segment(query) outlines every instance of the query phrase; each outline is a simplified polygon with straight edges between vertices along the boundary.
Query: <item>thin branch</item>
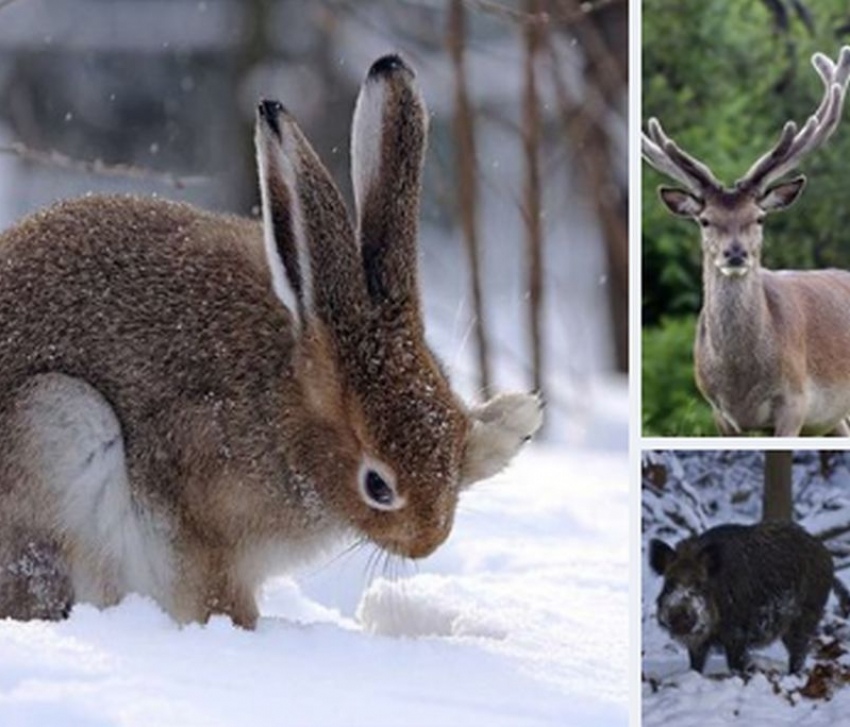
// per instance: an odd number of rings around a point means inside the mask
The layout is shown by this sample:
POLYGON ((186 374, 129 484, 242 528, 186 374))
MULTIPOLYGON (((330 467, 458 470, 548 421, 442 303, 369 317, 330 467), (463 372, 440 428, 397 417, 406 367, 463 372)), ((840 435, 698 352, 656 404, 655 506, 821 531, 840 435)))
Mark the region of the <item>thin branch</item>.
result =
POLYGON ((73 158, 55 151, 44 151, 32 149, 18 141, 8 145, 0 145, 0 154, 15 156, 25 161, 66 171, 106 177, 117 177, 158 183, 178 189, 202 185, 210 181, 208 177, 201 176, 181 177, 172 173, 162 172, 125 164, 107 164, 100 160, 82 160, 73 158))
POLYGON ((609 96, 619 92, 626 82, 621 71, 614 53, 597 25, 588 15, 577 12, 583 5, 577 0, 555 0, 565 13, 574 13, 577 17, 574 30, 588 59, 595 69, 600 85, 606 89, 609 96))
POLYGON ((468 95, 464 55, 465 32, 465 12, 462 0, 450 0, 447 42, 455 71, 455 104, 454 125, 457 148, 458 194, 458 209, 469 261, 479 370, 479 386, 485 398, 490 397, 491 385, 488 345, 481 278, 479 240, 477 226, 478 196, 478 181, 476 175, 476 151, 473 114, 468 95))
MULTIPOLYGON (((542 130, 542 125, 538 93, 536 68, 542 39, 540 26, 527 23, 524 28, 524 80, 522 106, 522 138, 525 161, 525 182, 523 211, 526 227, 526 253, 527 257, 530 340, 532 354, 534 389, 540 393, 543 389, 543 347, 542 334, 543 290, 543 268, 542 253, 543 241, 539 155, 542 130)), ((531 14, 539 14, 540 0, 525 0, 531 14)))
POLYGON ((551 23, 555 23, 568 25, 583 21, 590 14, 607 7, 622 4, 626 0, 590 0, 578 3, 576 8, 568 11, 554 14, 541 11, 532 12, 517 10, 494 0, 463 0, 470 8, 493 16, 503 20, 524 25, 545 25, 551 23))
POLYGON ((842 524, 828 529, 815 535, 818 539, 823 541, 835 539, 850 532, 850 524, 842 524))
POLYGON ((578 99, 571 90, 561 72, 561 66, 555 46, 550 35, 546 33, 545 40, 551 63, 551 72, 561 118, 565 133, 564 138, 569 141, 581 168, 583 179, 594 203, 603 234, 610 278, 609 293, 618 370, 627 371, 628 361, 628 232, 626 221, 626 205, 614 174, 609 156, 611 141, 607 136, 605 119, 606 111, 604 98, 595 86, 588 85, 586 99, 578 99))

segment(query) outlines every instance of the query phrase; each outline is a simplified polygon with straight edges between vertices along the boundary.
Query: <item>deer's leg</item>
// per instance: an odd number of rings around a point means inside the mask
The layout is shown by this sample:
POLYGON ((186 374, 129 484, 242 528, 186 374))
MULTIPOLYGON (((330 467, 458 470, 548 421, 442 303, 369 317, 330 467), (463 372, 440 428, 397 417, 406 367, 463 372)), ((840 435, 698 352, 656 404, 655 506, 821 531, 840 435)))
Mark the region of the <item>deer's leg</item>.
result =
POLYGON ((840 422, 833 428, 829 434, 830 436, 845 437, 850 436, 850 424, 846 418, 840 422))
POLYGON ((774 435, 780 437, 796 437, 800 435, 805 419, 805 399, 801 396, 789 396, 782 399, 776 406, 774 413, 774 435))
POLYGON ((712 410, 714 422, 719 433, 723 436, 740 436, 740 433, 719 410, 713 407, 712 410))

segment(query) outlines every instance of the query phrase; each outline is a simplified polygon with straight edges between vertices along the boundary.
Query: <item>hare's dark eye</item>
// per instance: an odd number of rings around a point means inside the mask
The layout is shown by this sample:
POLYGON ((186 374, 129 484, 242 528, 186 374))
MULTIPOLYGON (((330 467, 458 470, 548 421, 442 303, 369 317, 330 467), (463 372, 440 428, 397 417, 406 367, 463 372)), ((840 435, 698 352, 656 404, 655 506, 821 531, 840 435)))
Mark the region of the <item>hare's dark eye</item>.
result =
POLYGON ((365 490, 366 494, 370 500, 379 505, 387 507, 392 505, 395 499, 395 494, 393 490, 380 474, 372 470, 368 470, 365 481, 365 490))
POLYGON ((701 227, 706 228, 710 225, 710 223, 707 219, 703 218, 699 218, 699 220, 698 221, 701 227))
POLYGON ((406 503, 406 498, 398 493, 394 475, 390 467, 365 459, 359 470, 358 477, 359 494, 364 502, 373 509, 384 511, 392 511, 401 509, 406 503))

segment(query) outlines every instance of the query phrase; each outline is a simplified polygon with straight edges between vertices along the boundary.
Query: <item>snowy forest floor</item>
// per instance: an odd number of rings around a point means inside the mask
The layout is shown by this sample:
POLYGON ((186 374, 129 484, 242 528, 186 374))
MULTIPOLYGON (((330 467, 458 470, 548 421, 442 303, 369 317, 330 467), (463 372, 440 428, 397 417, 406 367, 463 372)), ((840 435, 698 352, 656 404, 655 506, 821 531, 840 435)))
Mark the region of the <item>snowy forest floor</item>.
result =
POLYGON ((79 727, 173 725, 288 725, 451 726, 625 725, 627 721, 628 503, 626 454, 574 453, 533 445, 502 475, 464 494, 452 537, 442 549, 417 567, 402 568, 394 580, 380 575, 368 581, 368 551, 354 552, 296 578, 275 580, 265 589, 260 626, 254 634, 236 629, 225 619, 179 628, 151 602, 134 596, 103 613, 82 604, 62 623, 0 621, 0 726, 11 727, 34 724, 79 727))
MULTIPOLYGON (((824 727, 846 723, 850 708, 850 631, 834 594, 830 598, 824 620, 802 675, 788 676, 786 650, 778 643, 754 653, 757 672, 747 680, 729 675, 723 654, 712 654, 704 676, 689 670, 687 654, 657 625, 655 601, 663 581, 651 571, 646 561, 646 547, 653 536, 672 544, 720 523, 753 523, 760 519, 764 456, 759 452, 680 452, 646 454, 644 458, 643 514, 642 693, 644 726, 707 727, 732 724, 798 725, 805 727, 824 727)), ((850 549, 850 458, 846 453, 797 452, 793 470, 795 520, 815 535, 822 536, 835 557, 839 576, 846 585, 850 582, 845 569, 850 549)))

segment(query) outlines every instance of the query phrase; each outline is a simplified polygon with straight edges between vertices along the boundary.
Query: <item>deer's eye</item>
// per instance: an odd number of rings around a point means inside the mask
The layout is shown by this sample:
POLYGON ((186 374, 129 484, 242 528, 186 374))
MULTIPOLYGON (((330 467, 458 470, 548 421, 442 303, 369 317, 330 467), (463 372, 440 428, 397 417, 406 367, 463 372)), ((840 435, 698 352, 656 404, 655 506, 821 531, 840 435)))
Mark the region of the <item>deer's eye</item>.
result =
POLYGON ((763 225, 763 224, 765 220, 765 215, 759 215, 756 219, 756 224, 759 225, 763 225))
POLYGON ((710 226, 710 222, 707 219, 703 218, 699 218, 698 221, 701 227, 706 228, 710 226))

